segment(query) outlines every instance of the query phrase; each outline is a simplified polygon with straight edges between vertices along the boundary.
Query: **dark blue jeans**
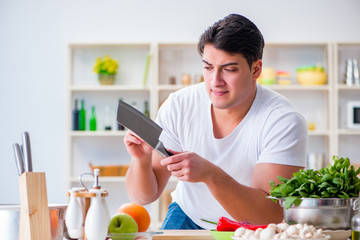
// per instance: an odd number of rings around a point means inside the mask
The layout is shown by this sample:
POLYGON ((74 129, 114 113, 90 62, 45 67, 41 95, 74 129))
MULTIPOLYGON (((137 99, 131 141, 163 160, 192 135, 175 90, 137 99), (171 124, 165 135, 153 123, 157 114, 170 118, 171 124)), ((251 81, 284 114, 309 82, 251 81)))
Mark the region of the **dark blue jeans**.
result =
POLYGON ((175 202, 174 202, 169 205, 169 206, 167 214, 161 228, 162 230, 171 229, 203 229, 192 221, 182 210, 179 205, 175 202))

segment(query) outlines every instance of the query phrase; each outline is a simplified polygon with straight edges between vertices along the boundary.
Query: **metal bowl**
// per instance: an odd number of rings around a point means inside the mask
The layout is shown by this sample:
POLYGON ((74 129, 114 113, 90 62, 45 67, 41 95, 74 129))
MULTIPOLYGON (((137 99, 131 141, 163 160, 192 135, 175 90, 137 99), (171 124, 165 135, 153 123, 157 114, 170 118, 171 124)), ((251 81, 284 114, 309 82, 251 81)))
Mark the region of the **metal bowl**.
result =
MULTIPOLYGON (((20 211, 20 205, 4 204, 0 204, 0 231, 1 235, 0 239, 5 240, 18 240, 19 238, 20 211)), ((51 232, 52 240, 63 240, 64 236, 64 230, 65 226, 64 222, 67 205, 49 204, 49 212, 50 216, 51 232)))
POLYGON ((302 198, 302 203, 298 206, 293 206, 288 209, 284 208, 285 199, 280 199, 280 203, 284 210, 284 219, 287 223, 292 224, 301 223, 305 223, 313 225, 317 228, 321 228, 325 230, 344 230, 351 229, 351 219, 355 212, 354 207, 358 202, 357 198, 344 199, 342 198, 302 198))

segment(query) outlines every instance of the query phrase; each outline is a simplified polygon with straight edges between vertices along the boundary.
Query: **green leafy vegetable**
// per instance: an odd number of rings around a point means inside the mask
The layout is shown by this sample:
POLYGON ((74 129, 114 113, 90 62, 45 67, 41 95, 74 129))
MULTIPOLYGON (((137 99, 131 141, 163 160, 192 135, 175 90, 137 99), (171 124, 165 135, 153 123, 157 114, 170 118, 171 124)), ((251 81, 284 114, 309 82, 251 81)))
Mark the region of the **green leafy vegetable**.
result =
MULTIPOLYGON (((358 197, 360 190, 360 180, 357 176, 360 172, 360 167, 355 171, 354 166, 350 166, 350 162, 349 158, 340 158, 336 156, 333 156, 333 165, 330 164, 326 167, 318 170, 310 169, 305 170, 303 169, 294 173, 292 179, 287 179, 277 176, 281 183, 276 185, 272 180, 270 183, 271 188, 270 192, 270 196, 274 198, 285 198, 285 202, 284 205, 286 209, 290 208, 293 204, 297 206, 301 204, 301 198, 345 198, 358 197)), ((274 199, 272 200, 276 201, 278 200, 274 199)))

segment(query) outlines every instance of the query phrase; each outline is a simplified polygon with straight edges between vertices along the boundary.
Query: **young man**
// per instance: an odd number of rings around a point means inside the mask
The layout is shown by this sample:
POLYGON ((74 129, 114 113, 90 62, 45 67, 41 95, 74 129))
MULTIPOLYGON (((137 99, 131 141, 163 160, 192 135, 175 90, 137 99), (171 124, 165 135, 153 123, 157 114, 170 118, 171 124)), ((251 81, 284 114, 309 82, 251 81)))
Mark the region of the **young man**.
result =
POLYGON ((162 229, 211 229, 216 227, 201 220, 205 219, 217 222, 219 217, 223 216, 239 221, 245 221, 257 224, 279 223, 283 220, 282 209, 279 205, 266 198, 269 194, 271 180, 278 182, 277 176, 291 178, 293 173, 304 167, 306 158, 307 130, 304 119, 284 97, 255 83, 262 70, 262 56, 264 41, 261 33, 251 21, 241 15, 231 14, 213 25, 202 34, 198 46, 199 52, 202 57, 204 82, 181 90, 170 95, 158 112, 157 122, 163 129, 161 139, 164 144, 174 155, 163 159, 131 131, 127 134, 124 141, 132 158, 126 181, 128 194, 132 200, 141 204, 149 204, 159 197, 171 176, 176 177, 179 181, 175 190, 172 194, 173 201, 163 224, 162 229))

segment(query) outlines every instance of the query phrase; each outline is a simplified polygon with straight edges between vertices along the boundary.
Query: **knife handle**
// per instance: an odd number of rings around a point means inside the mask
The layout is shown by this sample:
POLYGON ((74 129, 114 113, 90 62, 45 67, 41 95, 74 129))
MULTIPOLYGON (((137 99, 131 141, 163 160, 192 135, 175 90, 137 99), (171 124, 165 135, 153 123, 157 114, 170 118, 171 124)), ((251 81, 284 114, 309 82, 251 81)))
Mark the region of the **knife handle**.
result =
POLYGON ((19 177, 24 171, 24 166, 23 159, 21 151, 20 146, 18 143, 16 143, 14 144, 13 145, 14 152, 16 164, 17 167, 19 177))
POLYGON ((173 156, 174 154, 170 152, 165 148, 164 149, 168 155, 169 156, 173 156))
POLYGON ((23 143, 23 154, 25 167, 25 171, 28 172, 32 172, 33 168, 32 169, 32 164, 31 147, 29 134, 28 132, 24 132, 23 135, 23 139, 22 137, 23 143))
POLYGON ((158 143, 155 148, 156 151, 164 158, 166 158, 170 156, 175 155, 173 154, 167 150, 166 149, 161 141, 158 141, 158 143))

